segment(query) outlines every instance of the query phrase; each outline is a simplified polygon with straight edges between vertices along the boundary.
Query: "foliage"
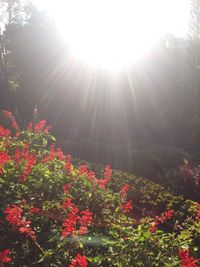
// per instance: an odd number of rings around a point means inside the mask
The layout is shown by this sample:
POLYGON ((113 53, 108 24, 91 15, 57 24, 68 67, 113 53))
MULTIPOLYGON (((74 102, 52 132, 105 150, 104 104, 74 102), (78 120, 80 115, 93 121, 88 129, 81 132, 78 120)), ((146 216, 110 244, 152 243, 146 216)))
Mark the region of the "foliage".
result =
MULTIPOLYGON (((126 199, 131 186, 119 184, 115 192, 109 189, 112 180, 117 175, 117 171, 112 172, 108 165, 105 170, 101 179, 97 178, 94 172, 88 169, 87 165, 74 166, 69 155, 64 155, 60 149, 56 149, 54 145, 55 139, 51 136, 44 120, 35 124, 29 123, 25 130, 20 130, 12 114, 7 111, 2 112, 10 122, 11 130, 0 126, 0 170, 1 174, 0 183, 0 214, 1 218, 0 229, 1 242, 0 246, 0 260, 3 265, 9 262, 10 266, 96 266, 180 266, 184 260, 191 260, 196 264, 195 258, 198 254, 198 247, 200 226, 199 219, 200 213, 198 204, 190 205, 190 217, 188 216, 184 223, 177 226, 178 231, 170 233, 164 232, 160 228, 168 221, 172 220, 173 211, 169 210, 154 218, 146 217, 137 222, 127 216, 132 209, 132 203, 126 199)), ((138 179, 138 184, 142 180, 138 179)))

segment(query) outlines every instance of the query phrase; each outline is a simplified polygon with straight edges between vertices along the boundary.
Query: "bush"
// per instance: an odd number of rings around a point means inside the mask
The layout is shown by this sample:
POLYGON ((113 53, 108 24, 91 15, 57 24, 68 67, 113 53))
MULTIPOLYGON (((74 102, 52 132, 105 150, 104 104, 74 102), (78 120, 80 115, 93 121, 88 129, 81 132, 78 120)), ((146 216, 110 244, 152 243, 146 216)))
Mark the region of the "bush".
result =
MULTIPOLYGON (((78 266, 171 266, 183 266, 185 260, 189 260, 197 266, 191 255, 195 257, 199 254, 198 248, 200 225, 200 214, 196 210, 199 206, 191 206, 191 214, 197 213, 196 218, 192 214, 182 225, 178 225, 176 232, 168 233, 161 230, 166 221, 172 221, 173 211, 169 210, 154 218, 146 217, 136 224, 135 220, 127 216, 132 209, 132 202, 127 200, 129 185, 124 185, 116 178, 118 188, 113 192, 112 184, 117 171, 115 171, 112 179, 112 172, 109 166, 106 167, 101 178, 97 178, 95 174, 86 165, 74 166, 69 155, 64 155, 61 150, 54 146, 55 138, 51 136, 44 120, 32 125, 30 122, 25 130, 20 131, 14 118, 11 113, 4 110, 4 114, 9 120, 13 129, 9 130, 0 125, 0 238, 0 265, 19 266, 78 266)), ((142 182, 139 178, 138 184, 142 182)), ((137 187, 133 190, 137 191, 137 187)))

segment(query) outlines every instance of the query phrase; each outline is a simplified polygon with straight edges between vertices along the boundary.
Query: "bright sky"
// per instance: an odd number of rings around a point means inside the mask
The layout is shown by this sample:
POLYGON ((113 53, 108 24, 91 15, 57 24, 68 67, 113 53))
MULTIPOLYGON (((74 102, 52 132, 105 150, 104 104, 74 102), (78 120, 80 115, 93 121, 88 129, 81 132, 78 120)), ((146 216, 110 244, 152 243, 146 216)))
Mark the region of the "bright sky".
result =
MULTIPOLYGON (((184 36, 187 31, 188 22, 189 16, 189 0, 131 0, 136 3, 133 5, 137 7, 140 11, 142 5, 144 9, 143 12, 147 13, 145 12, 152 13, 153 17, 153 21, 157 18, 159 21, 160 28, 162 28, 162 32, 170 32, 180 36, 184 36)), ((56 19, 63 19, 63 16, 66 17, 74 5, 71 3, 79 1, 73 0, 33 0, 39 9, 45 9, 56 19)), ((88 0, 81 0, 80 8, 88 0)), ((77 11, 78 14, 82 10, 77 11)), ((93 0, 94 3, 98 1, 93 0)), ((142 12, 141 16, 143 16, 142 12)), ((109 2, 109 0, 106 1, 109 2)))
POLYGON ((49 12, 50 16, 54 18, 61 30, 75 56, 87 63, 97 66, 113 68, 119 65, 120 67, 127 65, 128 61, 133 61, 148 50, 156 41, 159 37, 165 33, 172 33, 179 37, 187 35, 189 15, 189 0, 50 0, 33 0, 39 9, 45 9, 49 12))

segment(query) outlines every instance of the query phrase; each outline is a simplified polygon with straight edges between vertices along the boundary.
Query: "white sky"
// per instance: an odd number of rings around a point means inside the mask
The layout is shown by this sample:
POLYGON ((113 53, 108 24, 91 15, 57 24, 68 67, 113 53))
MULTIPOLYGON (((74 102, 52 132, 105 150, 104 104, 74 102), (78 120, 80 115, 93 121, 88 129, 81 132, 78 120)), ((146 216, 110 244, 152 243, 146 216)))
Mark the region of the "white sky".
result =
MULTIPOLYGON (((189 15, 189 0, 132 0, 134 8, 138 9, 139 15, 143 16, 144 13, 148 13, 148 17, 152 17, 153 21, 157 20, 158 21, 161 34, 168 32, 175 34, 178 36, 184 36, 187 32, 188 23, 189 15), (139 10, 143 9, 142 12, 139 10)), ((65 19, 68 14, 68 10, 71 16, 71 9, 75 2, 78 8, 77 2, 79 1, 73 0, 33 0, 39 9, 46 9, 55 20, 61 20, 65 19)), ((88 0, 80 0, 80 9, 82 8, 82 4, 88 0)), ((111 0, 107 0, 108 3, 111 0)), ((100 1, 102 0, 95 0, 100 1)), ((123 1, 126 2, 126 0, 123 1)))
POLYGON ((77 58, 90 65, 95 66, 112 69, 119 69, 123 68, 132 62, 136 61, 150 49, 159 37, 166 33, 170 33, 174 34, 178 37, 183 37, 187 34, 189 15, 189 0, 50 0, 34 0, 39 9, 46 9, 52 18, 54 18, 69 46, 73 55, 77 58))

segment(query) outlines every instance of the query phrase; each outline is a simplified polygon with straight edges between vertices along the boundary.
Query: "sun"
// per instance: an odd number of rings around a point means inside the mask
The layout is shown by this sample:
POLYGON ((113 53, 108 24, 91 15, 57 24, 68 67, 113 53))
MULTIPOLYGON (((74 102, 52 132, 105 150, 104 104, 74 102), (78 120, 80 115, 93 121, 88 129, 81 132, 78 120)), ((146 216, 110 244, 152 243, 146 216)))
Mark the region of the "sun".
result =
MULTIPOLYGON (((170 11, 170 6, 164 6, 163 1, 157 0, 153 0, 149 1, 145 0, 62 0, 54 1, 40 0, 40 3, 43 3, 43 7, 47 9, 58 25, 71 51, 73 57, 87 64, 95 67, 106 68, 114 70, 122 69, 138 60, 151 49, 165 29, 167 24, 162 15, 167 12, 167 7, 170 11)), ((166 18, 169 20, 169 16, 166 18)), ((179 19, 180 26, 181 24, 179 19)))

